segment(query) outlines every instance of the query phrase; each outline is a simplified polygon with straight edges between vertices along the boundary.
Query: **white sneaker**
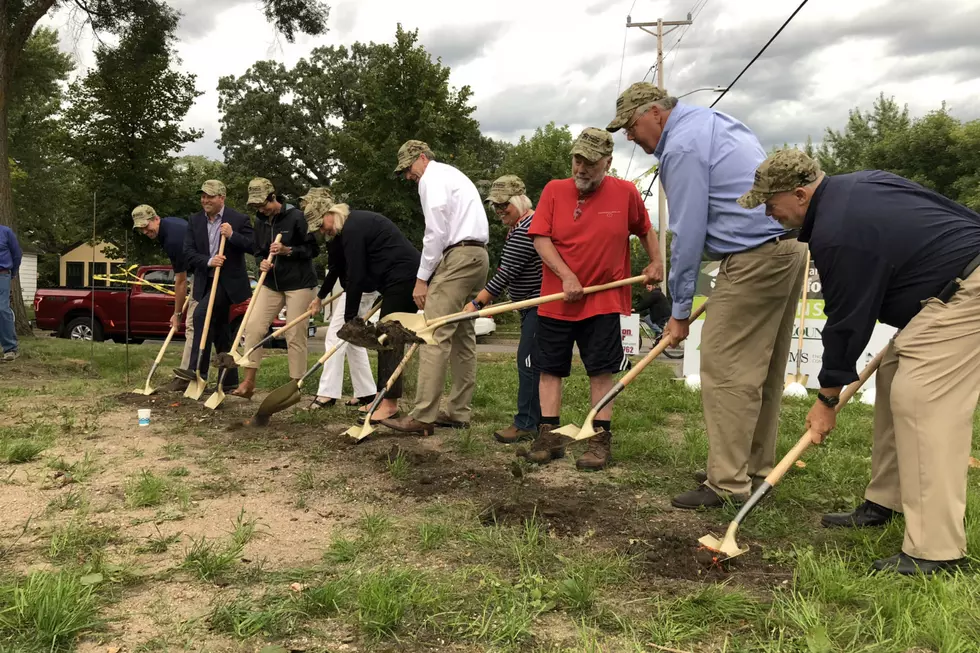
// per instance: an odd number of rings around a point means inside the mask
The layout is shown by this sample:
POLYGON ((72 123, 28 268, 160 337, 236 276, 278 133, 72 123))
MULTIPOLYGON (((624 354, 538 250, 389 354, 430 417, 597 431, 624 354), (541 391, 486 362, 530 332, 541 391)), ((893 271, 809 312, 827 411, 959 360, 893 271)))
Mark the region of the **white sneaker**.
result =
POLYGON ((19 354, 18 354, 17 350, 10 350, 12 351, 5 352, 2 357, 2 362, 11 362, 17 359, 19 354))

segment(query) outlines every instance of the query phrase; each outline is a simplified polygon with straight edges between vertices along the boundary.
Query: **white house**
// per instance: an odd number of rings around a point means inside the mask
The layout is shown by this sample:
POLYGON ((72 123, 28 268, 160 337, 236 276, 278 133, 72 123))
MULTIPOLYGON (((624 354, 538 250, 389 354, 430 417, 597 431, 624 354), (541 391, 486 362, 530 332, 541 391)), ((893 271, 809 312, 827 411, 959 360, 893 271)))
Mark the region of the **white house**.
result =
POLYGON ((29 307, 32 305, 37 287, 38 269, 38 255, 30 246, 21 244, 23 254, 21 266, 19 272, 19 277, 22 290, 23 302, 29 307))

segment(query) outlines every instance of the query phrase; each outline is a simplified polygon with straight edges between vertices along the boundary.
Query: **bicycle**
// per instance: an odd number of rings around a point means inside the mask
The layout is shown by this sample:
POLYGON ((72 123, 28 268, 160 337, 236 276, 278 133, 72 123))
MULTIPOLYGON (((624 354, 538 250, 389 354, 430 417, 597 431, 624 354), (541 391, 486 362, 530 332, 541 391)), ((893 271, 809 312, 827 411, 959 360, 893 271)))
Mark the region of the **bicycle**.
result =
MULTIPOLYGON (((664 331, 667 321, 666 319, 660 323, 656 323, 650 320, 649 316, 642 316, 640 320, 639 349, 642 350, 644 337, 645 336, 652 341, 651 348, 656 347, 663 337, 664 331)), ((682 359, 684 355, 683 346, 683 342, 679 347, 669 347, 664 350, 662 355, 669 359, 674 360, 682 359)))

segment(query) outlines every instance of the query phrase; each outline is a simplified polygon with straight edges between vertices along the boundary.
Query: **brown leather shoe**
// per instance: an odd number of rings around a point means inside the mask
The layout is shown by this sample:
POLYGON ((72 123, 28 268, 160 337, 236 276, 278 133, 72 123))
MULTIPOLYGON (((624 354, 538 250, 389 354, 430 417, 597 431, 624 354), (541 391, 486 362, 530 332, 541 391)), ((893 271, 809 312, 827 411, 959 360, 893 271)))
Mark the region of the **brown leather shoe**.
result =
POLYGON ((493 434, 495 439, 501 443, 510 444, 525 440, 532 440, 535 436, 535 432, 528 430, 520 429, 514 425, 511 425, 506 428, 498 431, 493 434))
POLYGON ((554 459, 562 458, 565 454, 565 438, 551 432, 555 427, 549 424, 539 426, 538 434, 531 446, 530 452, 523 447, 516 452, 517 456, 522 457, 530 462, 542 465, 547 463, 554 459))
POLYGON ((576 466, 579 470, 586 471, 598 471, 603 469, 607 466, 611 459, 611 433, 608 431, 604 431, 590 438, 587 451, 577 459, 576 466))
POLYGON ((470 428, 470 422, 466 421, 459 421, 451 419, 447 414, 440 412, 437 416, 436 420, 434 423, 435 426, 440 427, 456 429, 466 429, 470 428))
POLYGON ((421 422, 409 416, 398 418, 392 418, 381 420, 380 424, 390 429, 401 432, 408 433, 416 433, 429 436, 434 434, 434 424, 421 422))

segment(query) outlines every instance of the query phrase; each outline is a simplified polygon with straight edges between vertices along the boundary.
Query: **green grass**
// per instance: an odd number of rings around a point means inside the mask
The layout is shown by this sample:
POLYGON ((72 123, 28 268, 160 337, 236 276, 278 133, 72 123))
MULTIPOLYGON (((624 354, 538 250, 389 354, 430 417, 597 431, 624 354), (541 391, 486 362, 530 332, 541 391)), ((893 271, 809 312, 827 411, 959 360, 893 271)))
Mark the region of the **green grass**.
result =
POLYGON ((47 447, 45 444, 31 440, 21 439, 8 441, 4 446, 2 452, 2 456, 8 463, 17 464, 30 462, 36 459, 47 447))
POLYGON ((125 488, 126 501, 128 506, 134 508, 139 508, 159 506, 165 502, 173 499, 178 500, 185 508, 189 501, 189 494, 187 490, 174 481, 157 476, 147 469, 143 469, 137 474, 130 476, 127 480, 125 488))
POLYGON ((192 539, 192 543, 185 555, 182 567, 202 580, 212 582, 229 574, 242 554, 246 545, 256 534, 256 520, 246 518, 243 509, 235 521, 234 527, 226 541, 220 542, 202 537, 198 539, 192 539))
POLYGON ((118 543, 122 541, 117 527, 86 522, 82 517, 75 517, 52 532, 47 552, 49 558, 56 562, 64 564, 84 565, 100 559, 104 552, 106 545, 118 543))
POLYGON ((7 643, 12 645, 11 651, 53 651, 68 649, 79 634, 95 629, 101 624, 98 618, 98 600, 93 585, 85 584, 80 576, 66 571, 52 572, 37 571, 22 579, 0 586, 0 647, 7 643))

